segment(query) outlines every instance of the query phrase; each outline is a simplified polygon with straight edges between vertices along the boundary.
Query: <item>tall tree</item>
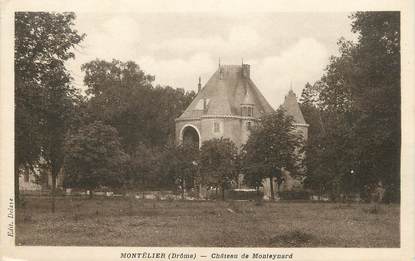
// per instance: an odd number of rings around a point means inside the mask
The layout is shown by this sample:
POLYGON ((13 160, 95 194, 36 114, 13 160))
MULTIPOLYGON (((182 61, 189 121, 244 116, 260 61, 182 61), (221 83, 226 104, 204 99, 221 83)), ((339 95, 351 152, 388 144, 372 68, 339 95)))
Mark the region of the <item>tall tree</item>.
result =
POLYGON ((300 166, 301 158, 301 149, 303 145, 302 136, 295 132, 292 116, 287 116, 284 109, 280 108, 272 113, 262 116, 259 123, 251 129, 251 133, 247 142, 244 146, 244 156, 243 158, 245 169, 248 175, 258 175, 258 179, 252 180, 261 180, 269 177, 271 186, 271 198, 274 199, 273 177, 280 178, 282 168, 295 173, 300 166), (255 169, 255 171, 250 170, 255 169))
POLYGON ((174 89, 170 87, 153 86, 154 77, 143 72, 137 64, 131 61, 123 62, 116 60, 109 62, 102 60, 94 60, 83 65, 82 69, 85 73, 84 83, 88 86, 87 93, 90 97, 88 104, 90 116, 94 119, 100 120, 115 127, 119 132, 122 144, 127 153, 132 154, 140 144, 144 144, 149 147, 154 146, 163 146, 174 138, 174 119, 180 115, 191 101, 194 96, 194 92, 186 92, 181 89, 174 89))
POLYGON ((128 153, 132 153, 140 143, 148 139, 147 135, 148 127, 145 118, 150 115, 150 103, 151 105, 150 93, 152 86, 153 76, 145 74, 135 62, 123 62, 116 60, 109 62, 97 59, 82 65, 82 69, 85 73, 84 83, 89 88, 85 91, 91 97, 88 103, 89 114, 92 120, 99 120, 114 127, 118 130, 121 140, 122 145, 128 153))
POLYGON ((163 86, 156 86, 152 92, 152 100, 157 100, 157 103, 155 103, 151 106, 152 110, 151 114, 154 115, 149 123, 151 131, 150 136, 152 143, 158 146, 174 143, 175 137, 175 119, 180 116, 191 102, 195 96, 195 91, 186 91, 180 88, 175 89, 169 86, 161 87, 163 86))
POLYGON ((399 200, 400 176, 401 117, 400 104, 401 106, 400 88, 400 12, 357 12, 352 15, 352 31, 358 34, 358 42, 353 53, 354 63, 356 70, 353 80, 353 88, 355 109, 359 116, 356 122, 355 130, 358 144, 360 144, 358 152, 358 176, 361 183, 368 184, 380 181, 387 185, 387 199, 394 200, 399 200))
POLYGON ((68 123, 74 101, 75 90, 70 86, 71 77, 65 67, 64 62, 74 57, 73 48, 81 42, 85 35, 80 35, 74 27, 75 13, 22 12, 16 12, 15 17, 15 124, 16 133, 15 146, 16 150, 15 157, 15 191, 18 199, 18 187, 19 167, 24 166, 34 166, 39 160, 41 156, 45 159, 52 172, 52 208, 54 212, 54 197, 57 175, 61 168, 63 160, 63 140, 68 128, 68 123))
POLYGON ((307 83, 302 92, 300 99, 300 107, 305 120, 309 124, 308 133, 308 138, 305 144, 305 152, 306 156, 305 161, 306 171, 307 175, 305 181, 305 186, 313 189, 319 192, 320 195, 323 194, 328 186, 330 172, 321 168, 322 166, 321 161, 323 157, 319 153, 323 144, 323 138, 325 135, 325 131, 322 119, 322 111, 319 107, 319 91, 316 87, 320 84, 318 82, 313 85, 307 83))
POLYGON ((320 89, 320 84, 316 83, 312 85, 308 82, 305 85, 300 98, 300 104, 310 106, 310 107, 313 106, 317 107, 319 105, 320 99, 319 101, 320 89))
POLYGON ((323 165, 333 171, 333 179, 340 180, 344 189, 353 188, 350 183, 356 181, 358 189, 362 190, 369 185, 381 181, 387 186, 388 198, 395 201, 399 198, 400 176, 400 148, 401 142, 400 113, 400 18, 399 12, 358 12, 351 15, 352 23, 352 31, 359 36, 355 43, 341 39, 339 43, 340 56, 332 57, 325 73, 319 82, 320 86, 319 95, 319 105, 326 132, 321 143, 321 158, 327 159, 323 165), (354 177, 350 178, 350 173, 355 173, 354 177))
POLYGON ((222 192, 222 199, 225 200, 225 192, 231 181, 234 181, 237 175, 238 165, 238 151, 236 145, 230 140, 226 138, 222 138, 218 139, 216 138, 203 142, 200 154, 200 170, 202 177, 202 181, 204 184, 216 187, 220 187, 222 192))
POLYGON ((350 148, 344 146, 351 143, 346 139, 347 135, 350 131, 350 125, 345 125, 343 121, 345 113, 343 108, 346 106, 333 106, 329 103, 323 104, 324 99, 320 99, 320 92, 326 82, 319 81, 312 85, 306 85, 303 91, 301 99, 301 108, 306 122, 310 125, 308 131, 308 139, 305 146, 306 157, 305 162, 307 173, 305 181, 305 186, 316 190, 320 195, 329 193, 333 198, 338 194, 341 178, 340 174, 349 173, 351 161, 349 157, 350 148), (317 97, 317 99, 309 99, 309 94, 315 92, 312 97, 317 97), (345 140, 348 142, 339 143, 345 140))

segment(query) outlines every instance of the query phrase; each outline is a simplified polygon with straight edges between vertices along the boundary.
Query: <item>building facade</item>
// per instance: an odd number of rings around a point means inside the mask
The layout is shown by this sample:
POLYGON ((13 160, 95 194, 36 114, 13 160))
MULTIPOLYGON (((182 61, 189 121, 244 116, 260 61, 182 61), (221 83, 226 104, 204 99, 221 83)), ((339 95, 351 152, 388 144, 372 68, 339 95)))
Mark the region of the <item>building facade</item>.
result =
MULTIPOLYGON (((29 168, 19 168, 19 191, 23 193, 23 194, 28 193, 35 191, 50 191, 52 183, 52 178, 51 171, 47 169, 43 169, 41 166, 37 166, 33 169, 29 168)), ((63 189, 63 182, 64 174, 63 169, 58 173, 56 181, 56 185, 58 189, 63 189)))

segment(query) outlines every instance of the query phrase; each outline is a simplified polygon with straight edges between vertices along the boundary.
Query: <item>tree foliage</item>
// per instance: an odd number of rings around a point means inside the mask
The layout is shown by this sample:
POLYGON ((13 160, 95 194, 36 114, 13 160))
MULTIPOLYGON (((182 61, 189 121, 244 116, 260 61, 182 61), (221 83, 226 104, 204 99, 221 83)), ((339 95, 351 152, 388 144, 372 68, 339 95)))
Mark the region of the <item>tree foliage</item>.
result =
POLYGON ((168 164, 168 159, 164 157, 166 152, 160 147, 149 147, 144 144, 140 144, 131 155, 131 162, 128 174, 127 186, 130 188, 153 189, 160 188, 170 188, 172 183, 165 169, 165 164, 168 164))
POLYGON ((176 89, 169 86, 153 86, 154 76, 145 73, 136 63, 131 61, 123 62, 115 59, 110 62, 96 59, 83 65, 82 69, 85 73, 84 81, 87 87, 86 92, 88 96, 83 109, 84 117, 79 121, 83 124, 93 121, 98 120, 116 128, 119 134, 121 144, 125 152, 129 154, 131 160, 129 164, 126 186, 130 188, 139 188, 143 189, 154 188, 169 188, 173 186, 178 174, 173 175, 167 157, 174 146, 175 130, 175 120, 186 108, 195 96, 195 92, 186 92, 182 89, 176 89))
POLYGON ((41 139, 41 133, 50 117, 57 118, 56 115, 47 115, 56 110, 56 114, 60 114, 59 108, 64 110, 67 104, 65 99, 71 96, 74 90, 69 87, 70 76, 64 66, 64 61, 74 57, 74 53, 70 50, 83 39, 84 35, 80 35, 73 27, 75 17, 73 13, 16 12, 15 17, 15 107, 16 141, 15 159, 17 167, 23 164, 36 164, 39 159, 41 148, 45 146, 41 139), (59 102, 64 101, 64 104, 49 112, 55 99, 59 102))
POLYGON ((321 129, 321 135, 311 135, 307 147, 308 166, 309 172, 308 184, 327 184, 333 189, 342 192, 364 191, 369 186, 380 181, 387 185, 390 200, 396 200, 399 195, 400 173, 400 66, 400 22, 399 12, 357 12, 352 15, 352 31, 358 34, 358 42, 352 42, 341 39, 339 43, 340 56, 332 57, 323 77, 312 86, 306 86, 302 96, 303 101, 302 108, 306 108, 304 115, 306 119, 310 124, 310 129, 321 129), (310 105, 308 95, 317 89, 317 102, 310 105))
POLYGON ((359 179, 362 184, 368 184, 380 181, 387 185, 388 199, 398 199, 400 186, 400 148, 401 144, 400 77, 400 12, 358 12, 353 15, 352 31, 359 34, 359 40, 354 55, 357 72, 354 85, 355 101, 355 108, 359 117, 355 125, 356 141, 360 145, 357 156, 359 160, 357 165, 359 179))
POLYGON ((248 180, 256 187, 260 186, 263 179, 268 178, 272 179, 273 177, 280 178, 282 168, 290 171, 294 173, 300 168, 301 156, 301 149, 303 145, 302 136, 297 133, 293 124, 293 117, 286 115, 284 108, 280 108, 274 112, 267 114, 261 117, 259 122, 252 129, 248 141, 244 146, 242 159, 243 163, 243 168, 248 180))
POLYGON ((200 154, 200 168, 202 183, 209 186, 220 187, 222 191, 222 199, 225 199, 225 190, 236 177, 238 168, 238 151, 236 146, 229 138, 221 138, 219 139, 215 138, 203 142, 200 154))
POLYGON ((184 195, 185 189, 189 189, 194 188, 195 181, 199 179, 198 172, 199 148, 191 144, 181 144, 177 146, 170 146, 166 151, 163 158, 163 163, 164 161, 162 172, 167 173, 168 178, 171 182, 179 187, 182 193, 182 198, 184 195))
POLYGON ((194 92, 186 92, 181 89, 174 89, 170 87, 153 87, 154 76, 149 75, 142 71, 140 67, 132 61, 124 62, 117 60, 113 60, 109 62, 102 60, 95 60, 83 65, 82 69, 85 73, 84 81, 88 88, 86 92, 90 97, 88 104, 88 113, 90 118, 96 120, 100 120, 114 127, 118 130, 121 140, 122 145, 127 153, 132 154, 140 144, 144 144, 149 147, 156 146, 163 146, 174 141, 174 119, 178 117, 185 109, 191 101, 194 96, 194 92))
POLYGON ((65 173, 65 186, 73 188, 79 188, 93 190, 103 186, 113 188, 121 187, 125 182, 125 174, 127 169, 129 157, 122 149, 116 129, 101 122, 97 121, 88 125, 81 127, 77 133, 71 135, 66 142, 65 173))
MULTIPOLYGON (((15 126, 16 131, 15 146, 15 164, 17 172, 21 165, 34 166, 42 156, 52 173, 52 196, 56 183, 56 177, 61 168, 63 161, 63 145, 65 136, 69 127, 69 123, 73 114, 73 107, 76 100, 76 91, 70 84, 71 78, 69 73, 66 69, 64 62, 74 57, 73 48, 79 44, 85 36, 78 33, 74 26, 75 13, 16 12, 15 17, 15 126)), ((16 182, 16 191, 18 191, 18 183, 16 182)), ((18 180, 18 172, 15 175, 18 180)))

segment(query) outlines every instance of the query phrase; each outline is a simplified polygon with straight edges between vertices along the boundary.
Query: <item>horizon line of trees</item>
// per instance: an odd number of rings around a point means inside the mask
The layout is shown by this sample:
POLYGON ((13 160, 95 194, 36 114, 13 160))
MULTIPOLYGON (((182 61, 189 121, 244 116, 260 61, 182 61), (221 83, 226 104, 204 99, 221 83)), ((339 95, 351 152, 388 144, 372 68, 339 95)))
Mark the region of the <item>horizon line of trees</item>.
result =
POLYGON ((164 189, 174 190, 180 193, 184 199, 184 192, 192 190, 199 193, 200 186, 212 188, 221 191, 222 199, 225 199, 225 190, 231 188, 240 173, 246 175, 245 184, 259 188, 264 179, 281 179, 281 169, 297 170, 301 165, 301 158, 298 151, 303 145, 302 136, 294 132, 293 118, 286 115, 284 109, 280 108, 275 112, 262 116, 258 124, 251 127, 251 134, 247 143, 239 149, 232 140, 225 138, 206 140, 199 149, 199 144, 191 141, 180 144, 171 144, 159 147, 148 147, 141 143, 132 155, 125 153, 117 129, 100 121, 95 121, 83 126, 75 133, 70 136, 66 145, 67 154, 64 165, 65 173, 64 187, 85 189, 91 192, 101 188, 119 189, 125 192, 129 190, 164 189), (276 126, 280 126, 278 133, 273 132, 276 126))

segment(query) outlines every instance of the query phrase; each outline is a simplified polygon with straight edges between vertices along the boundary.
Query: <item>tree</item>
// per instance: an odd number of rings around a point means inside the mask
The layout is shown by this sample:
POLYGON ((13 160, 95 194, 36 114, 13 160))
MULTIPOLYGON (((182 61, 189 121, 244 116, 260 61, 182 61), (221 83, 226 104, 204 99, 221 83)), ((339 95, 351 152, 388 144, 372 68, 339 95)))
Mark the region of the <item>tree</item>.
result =
MULTIPOLYGON (((304 106, 314 107, 318 107, 320 101, 319 98, 321 86, 318 82, 312 85, 308 82, 307 82, 302 92, 300 99, 300 104, 304 106)), ((304 115, 304 111, 302 109, 302 111, 304 115)))
POLYGON ((168 148, 164 155, 163 159, 164 165, 163 164, 164 169, 163 170, 167 173, 169 178, 176 184, 180 185, 182 196, 183 199, 185 190, 186 189, 194 188, 194 184, 198 174, 198 168, 199 148, 190 144, 181 144, 177 146, 172 146, 168 148))
POLYGON ((244 169, 247 175, 256 175, 257 178, 248 178, 255 181, 257 186, 263 178, 269 178, 271 186, 271 198, 274 199, 273 177, 280 178, 282 168, 294 172, 300 167, 301 153, 301 149, 303 145, 302 136, 296 133, 293 123, 293 118, 285 113, 284 109, 280 108, 274 112, 262 116, 259 123, 251 129, 251 133, 247 142, 243 147, 244 153, 243 161, 244 169))
POLYGON ((225 138, 216 139, 216 138, 206 141, 204 141, 201 148, 200 157, 200 169, 202 181, 203 184, 216 187, 220 187, 222 192, 222 199, 225 200, 225 190, 229 185, 231 181, 235 180, 238 168, 238 153, 236 145, 229 139, 225 138))
POLYGON ((88 110, 92 120, 99 120, 114 127, 118 130, 121 140, 122 145, 127 153, 133 153, 137 146, 148 139, 147 134, 148 128, 146 125, 145 117, 150 115, 150 93, 152 86, 153 76, 145 74, 138 65, 131 61, 124 63, 115 59, 110 62, 98 59, 82 65, 82 69, 85 73, 84 83, 89 88, 85 91, 90 97, 88 104, 88 110))
POLYGON ((175 139, 175 119, 180 116, 192 101, 196 95, 194 91, 190 91, 186 92, 184 89, 178 88, 176 89, 169 86, 161 87, 163 86, 156 86, 151 93, 152 100, 157 100, 156 103, 151 104, 151 119, 149 122, 150 133, 149 138, 152 144, 156 146, 161 146, 174 143, 175 139))
POLYGON ((304 182, 305 187, 310 188, 318 192, 320 196, 328 192, 332 185, 333 176, 333 172, 328 163, 333 159, 325 157, 333 154, 324 153, 327 146, 325 138, 327 135, 323 121, 325 114, 321 107, 321 102, 319 98, 322 82, 316 82, 313 86, 307 82, 300 98, 300 107, 305 120, 309 124, 308 133, 308 138, 304 146, 306 157, 305 156, 306 175, 304 182))
POLYGON ((127 184, 130 186, 135 188, 139 187, 143 190, 147 188, 165 188, 170 187, 172 183, 163 167, 171 160, 165 157, 165 151, 163 151, 163 148, 157 147, 149 147, 144 144, 140 144, 131 156, 131 166, 129 171, 127 184))
POLYGON ((35 166, 41 157, 47 162, 52 174, 52 211, 54 211, 54 198, 57 175, 61 168, 63 160, 63 155, 62 151, 64 138, 68 128, 68 123, 74 102, 75 89, 70 86, 71 78, 63 63, 75 56, 71 49, 80 43, 85 35, 80 35, 74 28, 75 13, 17 12, 15 16, 15 125, 16 133, 15 146, 16 150, 15 157, 15 184, 16 198, 18 198, 18 187, 19 167, 24 166, 35 166))
POLYGON ((186 92, 182 89, 174 89, 170 87, 153 86, 154 76, 146 74, 137 64, 131 61, 124 62, 117 60, 113 60, 109 62, 102 60, 94 60, 83 65, 82 69, 85 73, 84 83, 89 87, 86 92, 90 97, 88 104, 89 114, 92 120, 100 120, 114 127, 118 130, 121 140, 122 145, 127 153, 132 154, 140 144, 144 144, 149 147, 156 146, 163 146, 170 142, 174 141, 174 119, 178 117, 186 108, 190 103, 195 94, 192 92, 186 92))
POLYGON ((129 157, 122 149, 116 129, 101 122, 97 121, 85 126, 81 127, 77 133, 70 136, 67 141, 65 148, 66 152, 65 163, 65 186, 74 188, 89 189, 91 197, 93 190, 103 186, 107 187, 116 188, 120 187, 124 184, 126 169, 129 157))
POLYGON ((353 92, 355 96, 355 109, 358 115, 355 130, 356 141, 359 145, 357 154, 359 161, 357 167, 359 182, 365 185, 381 182, 387 185, 385 199, 397 201, 400 195, 400 159, 401 137, 401 123, 400 60, 400 12, 357 12, 352 15, 352 31, 358 34, 358 42, 353 53, 354 63, 356 70, 353 80, 353 92))
POLYGON ((262 169, 263 165, 253 164, 250 159, 253 155, 248 155, 246 150, 242 150, 240 154, 240 166, 239 166, 241 173, 242 173, 244 174, 243 178, 243 182, 247 185, 256 189, 257 193, 258 195, 259 193, 259 189, 263 186, 264 170, 262 169))
MULTIPOLYGON (((358 41, 354 43, 343 39, 338 41, 340 56, 332 57, 324 75, 317 83, 318 100, 315 104, 322 120, 322 135, 317 136, 318 142, 313 141, 313 152, 309 154, 309 164, 319 166, 319 172, 325 171, 331 174, 325 176, 327 181, 333 184, 339 184, 341 192, 364 192, 365 188, 380 181, 384 184, 388 184, 387 192, 392 192, 389 198, 395 200, 399 199, 400 175, 400 47, 400 35, 399 12, 358 12, 351 15, 353 32, 358 34, 358 41)), ((309 170, 309 180, 316 178, 312 183, 323 177, 314 167, 307 166, 309 170)), ((307 108, 307 98, 302 104, 307 108)))

